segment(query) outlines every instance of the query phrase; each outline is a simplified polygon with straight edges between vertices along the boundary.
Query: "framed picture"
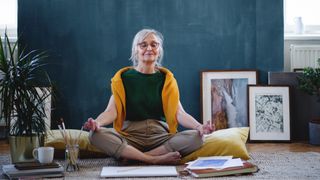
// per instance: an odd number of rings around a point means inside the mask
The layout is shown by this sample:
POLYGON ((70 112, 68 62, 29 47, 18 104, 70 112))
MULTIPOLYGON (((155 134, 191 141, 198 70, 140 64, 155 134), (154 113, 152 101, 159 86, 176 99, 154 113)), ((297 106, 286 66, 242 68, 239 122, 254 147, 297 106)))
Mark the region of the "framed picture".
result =
POLYGON ((248 88, 249 115, 250 137, 250 141, 290 141, 291 136, 290 127, 290 103, 289 86, 257 86, 249 85, 248 88))
POLYGON ((243 127, 248 126, 247 93, 247 85, 250 84, 254 85, 257 84, 257 70, 231 70, 227 71, 219 70, 213 70, 211 71, 203 71, 201 75, 201 88, 202 110, 202 117, 203 123, 210 123, 215 125, 216 129, 222 129, 232 127, 243 127))

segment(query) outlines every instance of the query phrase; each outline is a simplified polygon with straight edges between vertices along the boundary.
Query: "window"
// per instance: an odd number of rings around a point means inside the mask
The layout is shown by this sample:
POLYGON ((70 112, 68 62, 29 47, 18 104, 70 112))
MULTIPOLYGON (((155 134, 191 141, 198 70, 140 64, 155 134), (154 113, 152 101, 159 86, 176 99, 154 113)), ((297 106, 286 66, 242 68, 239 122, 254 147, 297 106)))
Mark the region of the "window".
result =
POLYGON ((10 38, 10 39, 18 37, 17 36, 17 0, 0 0, 0 34, 2 38, 4 35, 5 29, 7 29, 7 33, 10 38))
MULTIPOLYGON (((0 34, 3 39, 4 35, 5 29, 7 29, 7 33, 9 37, 12 42, 10 43, 14 43, 14 42, 17 38, 17 0, 0 0, 0 34)), ((1 131, 3 131, 3 127, 5 123, 4 121, 5 120, 1 118, 0 121, 0 127, 1 131)), ((2 132, 0 135, 0 138, 4 136, 2 132)), ((0 104, 0 106, 0 112, 2 109, 0 104)), ((1 74, 0 76, 1 78, 1 74)))
POLYGON ((285 33, 290 33, 303 34, 301 33, 310 34, 320 34, 320 9, 319 11, 320 4, 320 0, 284 0, 284 25, 285 33), (300 28, 301 32, 299 32, 299 18, 302 22, 302 28, 300 28))

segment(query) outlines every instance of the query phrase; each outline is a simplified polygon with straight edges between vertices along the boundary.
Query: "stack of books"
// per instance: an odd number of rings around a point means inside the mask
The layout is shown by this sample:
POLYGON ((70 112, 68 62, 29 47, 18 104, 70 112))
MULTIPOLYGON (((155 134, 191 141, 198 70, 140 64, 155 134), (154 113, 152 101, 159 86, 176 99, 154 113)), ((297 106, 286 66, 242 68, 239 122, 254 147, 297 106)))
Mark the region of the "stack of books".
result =
POLYGON ((55 162, 53 162, 49 164, 42 164, 38 162, 23 162, 25 163, 20 163, 5 165, 2 166, 3 174, 7 176, 9 179, 13 179, 28 178, 26 179, 53 177, 63 177, 64 175, 64 168, 59 163, 55 162))
POLYGON ((233 175, 237 175, 248 174, 256 172, 260 169, 255 165, 251 163, 246 161, 242 161, 240 158, 232 159, 232 156, 214 156, 212 157, 198 158, 198 159, 192 162, 188 163, 188 165, 186 169, 192 176, 197 178, 210 177, 222 176, 233 175))

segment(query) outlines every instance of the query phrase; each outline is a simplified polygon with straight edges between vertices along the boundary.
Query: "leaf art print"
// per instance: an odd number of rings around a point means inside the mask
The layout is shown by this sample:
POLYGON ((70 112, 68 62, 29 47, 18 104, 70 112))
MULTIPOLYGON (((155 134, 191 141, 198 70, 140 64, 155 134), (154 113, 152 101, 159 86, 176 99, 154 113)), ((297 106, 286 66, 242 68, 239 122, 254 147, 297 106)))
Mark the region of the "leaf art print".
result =
POLYGON ((262 132, 282 132, 284 131, 283 124, 283 100, 281 95, 256 95, 255 99, 256 113, 256 131, 257 133, 262 132))
POLYGON ((248 85, 248 97, 249 113, 250 141, 290 141, 290 99, 289 86, 277 85, 260 86, 258 85, 248 85))

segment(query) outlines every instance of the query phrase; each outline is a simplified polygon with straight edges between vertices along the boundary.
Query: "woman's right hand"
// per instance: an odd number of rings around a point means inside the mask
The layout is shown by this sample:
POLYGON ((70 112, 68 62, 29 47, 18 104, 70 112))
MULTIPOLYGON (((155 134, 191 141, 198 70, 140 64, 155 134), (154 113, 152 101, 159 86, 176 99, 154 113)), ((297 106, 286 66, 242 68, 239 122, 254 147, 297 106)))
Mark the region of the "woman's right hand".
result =
POLYGON ((85 122, 84 127, 85 129, 93 131, 96 131, 100 129, 100 124, 92 118, 90 118, 92 117, 88 118, 87 122, 85 122))

